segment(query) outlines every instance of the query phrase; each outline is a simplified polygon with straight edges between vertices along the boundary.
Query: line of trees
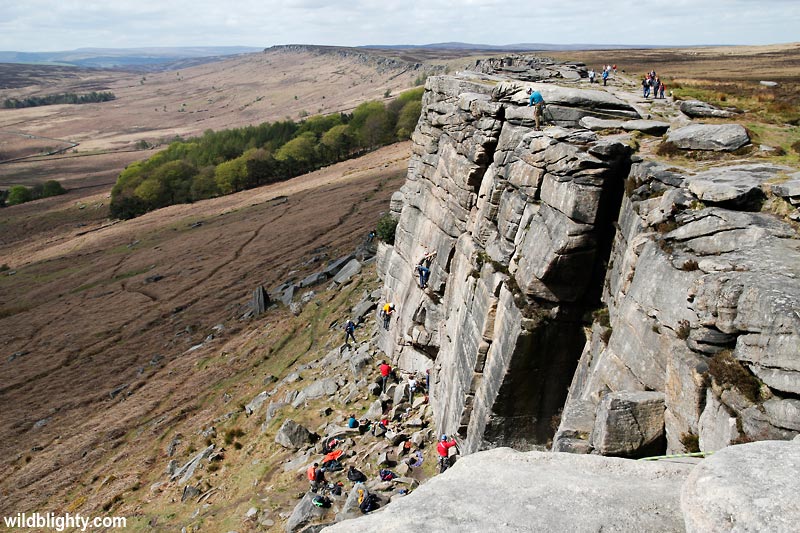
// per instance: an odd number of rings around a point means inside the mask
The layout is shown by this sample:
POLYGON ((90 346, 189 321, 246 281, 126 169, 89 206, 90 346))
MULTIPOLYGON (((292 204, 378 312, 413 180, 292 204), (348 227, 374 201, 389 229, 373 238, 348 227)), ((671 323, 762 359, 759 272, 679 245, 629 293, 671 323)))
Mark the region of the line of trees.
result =
POLYGON ((15 205, 43 198, 64 194, 66 190, 57 180, 49 180, 43 183, 37 184, 31 187, 27 187, 20 185, 10 187, 8 190, 0 190, 0 207, 15 205))
POLYGON ((112 217, 127 219, 161 207, 209 198, 292 178, 393 142, 409 138, 420 116, 423 87, 403 93, 387 104, 376 100, 362 103, 350 114, 317 115, 299 123, 289 120, 215 132, 209 129, 201 137, 174 141, 164 150, 144 161, 133 163, 121 172, 113 189, 110 210, 112 217))
POLYGON ((61 104, 80 104, 104 102, 114 100, 116 96, 111 92, 94 92, 80 95, 76 93, 65 93, 42 96, 31 96, 23 99, 9 98, 4 100, 4 107, 13 109, 42 106, 61 104))

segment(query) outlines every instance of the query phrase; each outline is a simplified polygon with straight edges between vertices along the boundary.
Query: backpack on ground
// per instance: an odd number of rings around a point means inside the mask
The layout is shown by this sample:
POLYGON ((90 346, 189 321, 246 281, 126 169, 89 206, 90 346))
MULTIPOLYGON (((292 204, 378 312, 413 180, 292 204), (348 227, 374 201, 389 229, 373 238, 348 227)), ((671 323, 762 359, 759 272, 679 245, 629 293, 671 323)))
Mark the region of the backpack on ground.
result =
POLYGON ((359 508, 364 515, 372 511, 377 509, 379 507, 378 500, 377 496, 373 494, 368 494, 364 499, 359 508))
POLYGON ((398 476, 391 471, 387 469, 381 469, 379 472, 380 479, 383 481, 390 481, 398 476))
POLYGON ((331 507, 331 501, 328 497, 316 495, 313 499, 313 503, 316 507, 327 508, 331 507))
POLYGON ((367 480, 366 476, 359 470, 352 466, 350 466, 347 475, 348 480, 355 482, 362 482, 367 480))

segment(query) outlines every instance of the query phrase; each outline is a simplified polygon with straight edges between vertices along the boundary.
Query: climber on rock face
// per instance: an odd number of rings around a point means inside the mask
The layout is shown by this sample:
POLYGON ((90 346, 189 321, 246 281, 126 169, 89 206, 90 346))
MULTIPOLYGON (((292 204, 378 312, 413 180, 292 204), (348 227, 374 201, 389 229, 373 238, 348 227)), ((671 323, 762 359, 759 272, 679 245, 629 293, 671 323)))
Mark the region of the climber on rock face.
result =
POLYGON ((419 286, 423 289, 427 288, 427 282, 430 275, 430 269, 426 267, 419 263, 415 268, 415 273, 417 273, 419 277, 419 286))
POLYGON ((383 319, 383 325, 384 329, 389 330, 390 319, 395 309, 394 303, 388 302, 384 304, 384 305, 381 311, 381 315, 383 319))

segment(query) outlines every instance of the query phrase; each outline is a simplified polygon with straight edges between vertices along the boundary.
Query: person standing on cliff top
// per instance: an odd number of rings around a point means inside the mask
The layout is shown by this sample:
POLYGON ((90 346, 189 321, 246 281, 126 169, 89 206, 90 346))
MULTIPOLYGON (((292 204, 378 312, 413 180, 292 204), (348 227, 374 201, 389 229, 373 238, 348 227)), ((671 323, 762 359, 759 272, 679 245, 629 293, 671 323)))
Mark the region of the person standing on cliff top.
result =
POLYGON ((540 122, 544 104, 544 100, 540 92, 529 88, 527 92, 529 96, 529 107, 534 105, 534 110, 535 130, 540 132, 540 122))

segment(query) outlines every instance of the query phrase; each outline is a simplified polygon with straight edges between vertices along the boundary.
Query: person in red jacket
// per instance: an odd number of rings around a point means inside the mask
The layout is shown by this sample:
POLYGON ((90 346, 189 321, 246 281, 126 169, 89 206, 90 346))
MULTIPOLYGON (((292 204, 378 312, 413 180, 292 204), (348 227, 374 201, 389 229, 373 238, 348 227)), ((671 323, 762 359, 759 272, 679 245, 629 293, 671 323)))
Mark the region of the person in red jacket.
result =
POLYGON ((307 468, 307 477, 310 483, 311 489, 312 492, 316 492, 320 486, 320 482, 324 480, 324 474, 319 467, 319 463, 315 463, 307 468))
MULTIPOLYGON (((444 472, 450 466, 449 453, 450 448, 457 446, 456 440, 452 438, 448 439, 447 435, 442 435, 438 444, 437 445, 437 451, 439 458, 440 473, 444 472)), ((455 449, 458 453, 458 448, 455 449)))
POLYGON ((382 382, 382 392, 385 392, 386 388, 386 383, 392 371, 392 367, 383 360, 379 368, 381 376, 382 382))

